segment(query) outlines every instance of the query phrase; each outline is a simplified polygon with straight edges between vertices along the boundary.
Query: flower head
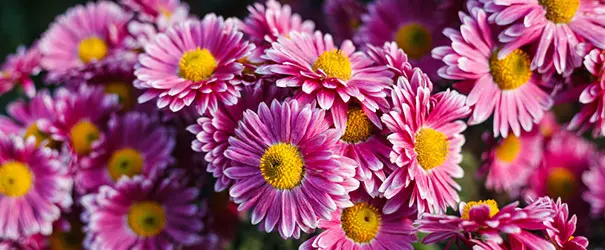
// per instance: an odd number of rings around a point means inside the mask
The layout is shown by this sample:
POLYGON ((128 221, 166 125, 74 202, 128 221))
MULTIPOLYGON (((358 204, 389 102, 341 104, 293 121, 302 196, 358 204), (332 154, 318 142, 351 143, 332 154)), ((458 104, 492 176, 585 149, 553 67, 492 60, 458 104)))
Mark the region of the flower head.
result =
POLYGON ((54 148, 58 148, 58 143, 51 139, 50 129, 55 119, 54 102, 48 91, 43 90, 39 92, 28 102, 21 100, 14 101, 8 105, 7 110, 9 117, 0 116, 0 133, 4 133, 6 135, 11 135, 20 136, 26 139, 31 136, 35 137, 36 145, 40 145, 46 141, 45 145, 54 148))
POLYGON ((582 174, 582 180, 587 189, 582 195, 583 199, 590 204, 592 214, 599 217, 603 217, 605 214, 605 187, 603 184, 603 180, 605 180, 605 171, 604 156, 599 156, 598 162, 592 165, 590 169, 582 174))
POLYGON ((597 79, 591 83, 584 89, 579 97, 579 101, 584 105, 580 111, 574 117, 568 127, 571 129, 579 129, 584 130, 593 127, 593 137, 600 137, 605 136, 605 115, 602 114, 602 111, 605 107, 604 96, 605 98, 605 50, 596 49, 592 49, 582 54, 586 54, 584 58, 584 65, 589 72, 597 79))
POLYGON ((548 198, 550 205, 554 211, 553 220, 545 223, 553 228, 546 228, 546 233, 550 241, 555 245, 557 249, 586 249, 589 243, 586 237, 574 235, 576 228, 577 218, 575 214, 569 218, 569 211, 567 203, 562 203, 560 198, 555 201, 554 199, 548 198))
POLYGON ((21 45, 17 50, 17 53, 9 55, 4 63, 0 68, 0 96, 5 93, 11 90, 16 84, 20 84, 23 88, 28 97, 33 97, 36 92, 34 83, 30 77, 39 73, 41 69, 40 65, 41 55, 40 51, 37 46, 37 43, 28 49, 21 45))

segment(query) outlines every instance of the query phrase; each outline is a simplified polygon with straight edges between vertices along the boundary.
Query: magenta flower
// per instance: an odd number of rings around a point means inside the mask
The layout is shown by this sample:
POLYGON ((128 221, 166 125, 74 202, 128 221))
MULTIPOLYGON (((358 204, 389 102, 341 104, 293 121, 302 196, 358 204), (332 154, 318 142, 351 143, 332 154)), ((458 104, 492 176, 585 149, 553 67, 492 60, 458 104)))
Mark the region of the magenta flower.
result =
POLYGON ((338 132, 330 127, 323 110, 314 108, 309 105, 301 106, 297 101, 283 102, 273 101, 270 106, 261 102, 257 112, 248 109, 235 132, 235 136, 229 138, 229 146, 224 154, 233 164, 225 170, 225 175, 234 180, 229 193, 235 203, 239 204, 238 210, 251 210, 251 224, 261 223, 259 227, 268 232, 277 230, 283 238, 293 237, 298 238, 301 230, 307 232, 317 227, 319 218, 329 219, 332 212, 340 208, 354 206, 349 199, 349 192, 358 188, 359 184, 354 178, 356 163, 351 159, 337 154, 338 132))
POLYGON ((174 112, 178 111, 194 103, 201 115, 209 108, 216 109, 219 102, 229 105, 237 104, 240 88, 238 82, 230 82, 236 75, 240 75, 244 67, 237 60, 244 58, 253 47, 243 40, 243 34, 237 31, 231 19, 226 21, 213 14, 207 14, 202 21, 188 21, 174 25, 165 32, 154 37, 153 42, 145 46, 145 53, 140 56, 135 72, 136 78, 135 87, 147 90, 138 100, 142 103, 157 98, 157 108, 169 107, 174 112))
POLYGON ((426 214, 415 222, 419 225, 418 230, 429 234, 421 241, 425 244, 429 244, 446 240, 451 244, 456 241, 462 241, 466 245, 475 249, 521 249, 544 250, 555 250, 554 246, 543 238, 530 232, 536 230, 554 230, 550 224, 555 211, 547 198, 541 198, 523 208, 518 208, 518 202, 514 202, 500 209, 494 200, 463 202, 459 205, 460 216, 426 214), (507 235, 510 247, 500 247, 505 244, 502 235, 507 235))
POLYGON ((383 127, 375 111, 387 108, 389 104, 386 100, 387 90, 392 83, 392 73, 386 70, 385 66, 374 66, 372 61, 363 52, 355 52, 355 48, 351 41, 345 40, 340 47, 335 46, 331 34, 322 35, 318 30, 312 35, 294 32, 290 33, 290 37, 280 37, 265 54, 263 58, 271 61, 266 65, 259 66, 256 72, 265 75, 274 75, 282 77, 275 82, 278 87, 295 87, 297 91, 294 98, 304 104, 316 101, 322 109, 330 111, 337 129, 343 132, 346 125, 347 112, 351 103, 359 104, 367 117, 378 127, 383 127))
POLYGON ((385 249, 399 249, 410 250, 414 249, 412 243, 417 242, 416 229, 412 224, 416 216, 414 209, 407 208, 403 208, 394 213, 388 214, 384 214, 381 210, 387 200, 379 198, 372 198, 362 191, 352 194, 351 201, 355 204, 351 207, 340 209, 331 213, 331 218, 327 219, 320 219, 319 226, 324 231, 302 244, 299 249, 303 250, 318 249, 343 249, 362 250, 385 249))
POLYGON ((20 137, 7 136, 0 133, 0 209, 2 215, 0 219, 0 238, 15 240, 37 234, 49 235, 52 231, 52 223, 60 217, 62 209, 68 209, 72 203, 71 193, 73 184, 68 174, 68 169, 62 162, 57 152, 45 147, 37 147, 35 138, 30 137, 26 140, 20 137))
POLYGON ((452 42, 450 46, 437 47, 433 51, 433 57, 444 61, 447 65, 439 69, 439 75, 444 78, 460 81, 457 87, 464 89, 470 89, 466 103, 473 111, 468 123, 474 125, 484 122, 493 114, 493 132, 495 136, 507 137, 510 129, 516 137, 521 136, 521 130, 530 132, 534 124, 540 123, 545 111, 551 107, 553 102, 551 98, 540 86, 544 84, 540 75, 530 69, 530 57, 525 51, 518 49, 503 59, 496 55, 500 49, 492 37, 492 33, 485 12, 481 9, 473 6, 474 2, 470 1, 468 5, 471 14, 460 13, 462 24, 460 31, 447 28, 444 32, 452 42))
POLYGON ((582 180, 587 189, 582 195, 583 199, 590 204, 592 214, 598 217, 603 217, 605 214, 605 185, 603 185, 605 178, 605 171, 604 156, 599 156, 597 163, 592 165, 588 171, 585 171, 582 175, 582 180))
POLYGON ((206 153, 204 158, 207 162, 206 170, 217 178, 214 188, 217 192, 225 190, 231 185, 232 180, 225 175, 225 170, 232 165, 231 160, 225 157, 224 153, 229 145, 229 137, 235 136, 235 131, 239 123, 242 119, 246 110, 257 110, 260 103, 270 104, 275 99, 282 100, 287 96, 285 90, 268 83, 246 86, 242 92, 242 96, 237 105, 228 106, 224 105, 219 105, 217 110, 211 110, 208 114, 197 119, 197 123, 188 127, 186 129, 197 137, 192 143, 192 149, 196 151, 206 153))
POLYGON ((546 233, 550 241, 554 244, 557 249, 566 250, 586 250, 589 243, 586 237, 580 236, 574 236, 576 229, 577 218, 575 214, 569 219, 569 211, 567 203, 562 203, 560 199, 555 200, 548 198, 550 205, 555 212, 553 216, 553 220, 545 223, 550 227, 546 229, 546 233))
MULTIPOLYGON (((512 195, 517 194, 520 189, 527 184, 529 177, 542 159, 543 149, 543 138, 541 133, 535 132, 524 132, 518 137, 512 135, 493 142, 491 146, 482 156, 484 163, 482 167, 487 173, 487 179, 485 183, 486 188, 500 192, 505 191, 512 195)), ((486 134, 487 140, 493 140, 491 134, 486 134)))
POLYGON ((378 47, 368 44, 366 53, 376 64, 385 66, 395 74, 393 78, 394 82, 400 77, 402 76, 409 79, 413 74, 413 68, 409 61, 406 53, 400 48, 398 46, 396 42, 386 42, 382 47, 378 47))
POLYGON ((98 193, 94 193, 84 196, 81 201, 85 209, 82 218, 85 223, 85 247, 91 249, 172 249, 178 246, 196 244, 200 239, 199 234, 203 227, 202 221, 199 215, 199 189, 182 185, 171 176, 161 179, 147 179, 142 176, 134 176, 132 179, 124 176, 116 183, 115 187, 107 186, 102 186, 98 193))
POLYGON ((60 82, 75 75, 86 74, 99 63, 120 62, 113 57, 119 57, 125 51, 124 42, 128 35, 125 24, 132 17, 118 5, 108 1, 101 1, 96 3, 91 2, 84 6, 78 5, 68 10, 64 15, 59 16, 56 20, 44 34, 40 41, 39 47, 43 57, 41 63, 42 67, 49 71, 49 81, 60 82))
POLYGON ((35 95, 36 91, 34 83, 30 77, 39 73, 41 69, 40 64, 41 54, 36 44, 27 50, 24 46, 20 46, 17 50, 17 53, 9 55, 4 63, 0 68, 0 96, 5 93, 11 90, 16 84, 20 84, 28 97, 32 97, 35 95))
POLYGON ((569 129, 578 129, 585 130, 591 127, 593 128, 593 137, 598 137, 605 136, 605 114, 603 110, 605 109, 605 104, 604 100, 605 96, 605 51, 598 49, 588 49, 587 53, 582 51, 582 54, 586 54, 584 57, 584 65, 591 74, 596 77, 596 80, 588 85, 582 92, 578 100, 584 105, 578 114, 576 114, 568 126, 569 129))
POLYGON ((81 193, 95 192, 102 184, 112 186, 122 176, 132 177, 137 175, 154 176, 174 161, 171 155, 175 145, 174 132, 166 126, 162 126, 157 119, 149 117, 142 113, 132 112, 119 116, 114 114, 109 121, 106 134, 98 142, 94 143, 90 154, 80 160, 74 176, 76 186, 81 193))
POLYGON ((434 47, 447 44, 447 40, 441 32, 444 23, 440 14, 437 10, 434 2, 417 0, 378 0, 368 5, 368 13, 362 16, 362 24, 355 35, 354 39, 357 44, 368 44, 376 46, 381 46, 388 42, 394 41, 407 55, 410 61, 415 67, 419 67, 430 76, 433 81, 437 81, 437 69, 443 64, 431 57, 431 51, 434 47))
POLYGON ((323 7, 323 11, 325 15, 327 25, 337 41, 339 42, 347 39, 351 39, 362 23, 361 16, 366 13, 366 7, 362 0, 325 0, 323 7))
POLYGON ((462 159, 461 148, 465 141, 462 133, 466 128, 466 124, 459 119, 465 118, 470 112, 469 108, 464 105, 465 97, 455 91, 448 90, 431 96, 430 91, 432 84, 427 76, 416 68, 410 79, 400 77, 397 84, 392 93, 393 110, 383 115, 382 119, 390 133, 387 138, 393 145, 389 159, 399 167, 387 178, 379 189, 388 200, 383 210, 387 213, 394 211, 408 200, 404 197, 411 196, 409 205, 417 205, 419 214, 426 212, 437 213, 445 211, 448 206, 455 207, 459 200, 457 192, 461 188, 452 178, 463 178, 464 171, 459 165, 462 159), (411 194, 400 197, 411 189, 411 194))
POLYGON ((188 19, 189 15, 189 8, 187 4, 183 3, 179 0, 121 0, 121 4, 138 14, 137 18, 141 21, 146 22, 150 22, 156 24, 159 31, 163 31, 174 24, 188 19))
POLYGON ((46 142, 46 146, 54 148, 59 145, 50 138, 50 129, 55 119, 54 102, 48 91, 44 90, 39 92, 27 103, 22 100, 18 100, 9 104, 7 108, 7 112, 10 117, 7 117, 0 115, 0 133, 4 133, 6 135, 20 136, 26 139, 31 136, 35 137, 37 146, 41 145, 41 143, 46 142))
POLYGON ((605 48, 605 25, 602 21, 604 8, 602 2, 590 0, 568 0, 564 1, 552 0, 526 0, 522 1, 508 0, 481 0, 485 5, 485 10, 490 13, 489 20, 507 28, 501 32, 498 38, 504 45, 497 55, 497 59, 503 59, 524 45, 531 44, 536 48, 536 53, 531 62, 531 70, 537 69, 541 72, 557 72, 566 76, 570 75, 573 70, 581 64, 581 56, 576 53, 576 46, 584 40, 600 48, 605 48))

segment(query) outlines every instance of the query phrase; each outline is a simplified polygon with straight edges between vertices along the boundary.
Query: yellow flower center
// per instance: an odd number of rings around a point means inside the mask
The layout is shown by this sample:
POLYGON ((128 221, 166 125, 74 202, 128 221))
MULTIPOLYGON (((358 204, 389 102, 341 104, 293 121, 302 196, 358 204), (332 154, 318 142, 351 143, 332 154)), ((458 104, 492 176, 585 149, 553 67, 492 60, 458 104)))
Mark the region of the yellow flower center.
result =
POLYGON ((341 226, 347 237, 358 243, 366 243, 374 239, 380 228, 381 224, 381 214, 377 208, 365 202, 361 202, 356 204, 352 207, 347 208, 342 211, 341 218, 341 226))
POLYGON ((36 147, 38 147, 42 141, 47 140, 50 138, 49 135, 40 131, 36 123, 34 122, 26 129, 25 134, 25 138, 27 138, 31 136, 35 137, 36 141, 36 147))
POLYGON ((410 59, 418 59, 428 55, 432 48, 432 37, 428 29, 422 25, 417 23, 409 23, 400 27, 396 33, 394 39, 399 47, 407 54, 410 59))
POLYGON ((372 123, 365 114, 363 110, 359 108, 350 108, 347 113, 347 123, 344 135, 341 138, 341 140, 350 143, 357 143, 368 139, 372 133, 373 127, 372 123))
POLYGON ((529 81, 532 75, 532 72, 530 68, 530 56, 522 50, 518 49, 511 53, 505 58, 501 60, 497 59, 498 50, 493 53, 489 61, 490 72, 495 82, 501 90, 511 90, 522 86, 529 81))
POLYGON ((137 150, 130 148, 125 148, 117 151, 113 153, 108 163, 108 167, 109 173, 113 180, 116 181, 123 175, 130 177, 134 176, 141 173, 144 165, 144 160, 141 154, 137 150))
POLYGON ((467 220, 471 219, 470 218, 469 213, 471 209, 472 208, 476 206, 485 205, 489 206, 490 217, 492 217, 498 213, 499 211, 498 205, 495 200, 489 199, 490 200, 471 201, 467 203, 466 204, 463 208, 462 213, 462 219, 467 220))
POLYGON ((81 226, 74 223, 71 223, 70 231, 65 231, 55 228, 49 238, 50 244, 50 250, 79 250, 83 249, 82 243, 84 239, 84 234, 81 229, 81 226))
POLYGON ((440 132, 430 128, 421 128, 416 134, 415 139, 414 150, 417 155, 417 160, 420 165, 424 170, 428 171, 439 166, 443 164, 447 157, 449 143, 446 135, 440 132))
POLYGON ((266 149, 260 160, 260 169, 265 181, 274 187, 280 189, 292 189, 300 184, 304 175, 304 164, 301 153, 299 151, 296 146, 286 143, 277 143, 266 149))
POLYGON ((97 37, 90 37, 80 41, 78 48, 78 55, 82 62, 88 63, 94 60, 101 60, 106 56, 108 51, 108 47, 105 41, 97 37))
POLYGON ((163 16, 170 18, 172 16, 172 12, 165 7, 163 6, 159 6, 158 9, 160 14, 163 16))
POLYGON ((6 196, 13 197, 21 197, 28 193, 32 185, 34 177, 28 166, 24 163, 15 161, 8 161, 0 166, 0 193, 6 196))
POLYGON ((577 189, 577 182, 575 177, 573 173, 569 169, 562 167, 556 167, 550 171, 547 177, 546 186, 546 190, 548 195, 553 198, 561 197, 562 199, 566 200, 572 197, 576 193, 577 189))
POLYGON ((159 203, 152 201, 145 201, 133 204, 129 209, 128 216, 127 220, 130 227, 138 236, 145 237, 152 237, 160 233, 164 229, 166 220, 165 215, 165 211, 159 203))
POLYGON ((516 137, 511 135, 501 141, 499 145, 496 147, 495 152, 495 156, 500 160, 505 162, 510 163, 515 159, 520 152, 521 148, 521 144, 519 139, 516 137))
POLYGON ((181 58, 179 64, 179 73, 181 77, 191 81, 196 82, 202 81, 210 77, 213 73, 218 65, 216 59, 208 49, 202 49, 198 48, 185 52, 181 58))
POLYGON ((564 23, 564 24, 568 23, 572 20, 576 13, 578 9, 580 4, 580 0, 538 0, 538 3, 544 8, 546 12, 545 17, 554 23, 564 23))
POLYGON ((122 110, 132 110, 135 104, 135 98, 134 93, 133 86, 124 82, 116 81, 114 82, 110 82, 105 85, 105 94, 114 94, 118 96, 119 101, 122 106, 122 110))
POLYGON ((348 56, 341 50, 334 49, 329 51, 323 52, 315 62, 312 67, 315 72, 319 69, 323 70, 329 78, 337 78, 345 81, 351 79, 352 72, 351 63, 348 56))
POLYGON ((79 155, 83 155, 87 154, 91 151, 93 143, 99 138, 100 134, 99 130, 94 124, 87 120, 82 120, 72 127, 70 131, 71 140, 72 146, 75 152, 79 155))

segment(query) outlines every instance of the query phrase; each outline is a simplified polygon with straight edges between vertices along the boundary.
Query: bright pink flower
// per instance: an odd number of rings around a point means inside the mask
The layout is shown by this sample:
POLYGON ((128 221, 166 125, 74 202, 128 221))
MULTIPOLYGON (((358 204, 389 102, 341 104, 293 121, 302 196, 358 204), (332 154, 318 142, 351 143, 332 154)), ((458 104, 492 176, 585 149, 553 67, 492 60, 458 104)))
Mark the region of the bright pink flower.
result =
POLYGON ((39 73, 41 69, 40 65, 41 55, 36 43, 31 48, 27 49, 23 46, 21 46, 17 49, 17 53, 7 56, 6 61, 0 68, 0 96, 5 93, 11 90, 16 84, 20 84, 23 88, 28 97, 33 97, 36 92, 34 83, 30 77, 39 73))
POLYGON ((47 90, 42 90, 37 93, 28 103, 23 100, 18 100, 7 105, 7 111, 9 117, 0 116, 0 133, 4 133, 6 135, 11 135, 20 136, 26 139, 31 136, 35 137, 37 145, 40 145, 44 140, 47 146, 56 146, 50 137, 50 128, 55 120, 56 114, 54 110, 54 102, 51 96, 47 90))
MULTIPOLYGON (((581 54, 585 54, 584 59, 584 65, 591 74, 596 77, 596 80, 587 86, 580 95, 579 100, 584 105, 578 114, 576 114, 568 127, 570 129, 577 129, 584 130, 593 127, 593 137, 600 137, 605 136, 605 54, 605 50, 593 49, 581 54)), ((586 46, 584 43, 582 46, 586 46)))
POLYGON ((399 77, 403 76, 407 78, 411 77, 413 73, 412 66, 408 60, 408 56, 406 54, 402 49, 398 47, 396 42, 385 42, 384 47, 379 47, 368 44, 366 53, 376 64, 381 65, 387 66, 394 74, 394 83, 399 77))
POLYGON ((555 245, 557 249, 566 250, 586 250, 589 243, 586 237, 580 236, 574 236, 576 229, 577 218, 575 214, 569 219, 569 211, 567 203, 562 203, 560 198, 555 201, 549 197, 548 199, 552 207, 555 212, 553 216, 553 220, 545 223, 552 228, 546 228, 546 233, 550 241, 555 245))
POLYGON ((587 189, 582 195, 583 199, 590 204, 592 214, 598 217, 605 217, 605 185, 603 185, 605 178, 605 156, 599 156, 597 163, 592 165, 590 169, 582 174, 582 178, 583 182, 587 189))

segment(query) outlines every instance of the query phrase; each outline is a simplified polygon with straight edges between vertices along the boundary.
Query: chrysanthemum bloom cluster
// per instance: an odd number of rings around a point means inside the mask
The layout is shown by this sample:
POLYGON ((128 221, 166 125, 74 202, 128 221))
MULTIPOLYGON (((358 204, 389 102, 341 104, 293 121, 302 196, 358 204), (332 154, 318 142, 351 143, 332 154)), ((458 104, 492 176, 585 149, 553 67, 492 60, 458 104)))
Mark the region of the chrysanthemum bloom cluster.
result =
POLYGON ((596 239, 591 247, 602 247, 601 232, 590 227, 602 228, 605 211, 605 161, 597 145, 580 134, 590 131, 594 137, 603 137, 605 73, 605 3, 601 0, 446 0, 442 1, 398 0, 325 0, 321 6, 315 1, 259 1, 247 7, 238 1, 184 2, 177 0, 100 0, 69 8, 30 46, 21 46, 0 65, 0 103, 8 103, 0 119, 0 249, 244 249, 250 241, 262 244, 261 249, 413 249, 420 244, 479 249, 587 249, 589 238, 596 239), (228 17, 216 12, 198 16, 193 13, 224 2, 244 17, 228 17), (260 239, 249 239, 265 232, 273 236, 260 239))

